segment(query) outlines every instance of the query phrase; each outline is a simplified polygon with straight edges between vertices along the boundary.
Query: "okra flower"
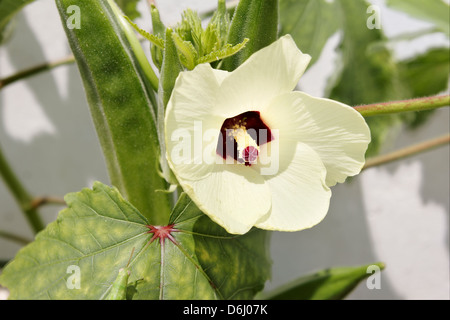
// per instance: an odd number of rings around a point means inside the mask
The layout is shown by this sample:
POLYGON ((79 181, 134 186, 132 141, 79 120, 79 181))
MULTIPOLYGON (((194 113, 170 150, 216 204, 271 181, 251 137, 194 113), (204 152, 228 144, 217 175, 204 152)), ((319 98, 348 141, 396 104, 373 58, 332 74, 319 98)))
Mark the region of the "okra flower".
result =
POLYGON ((263 229, 285 231, 296 231, 312 227, 321 221, 327 213, 331 194, 330 187, 360 172, 365 160, 364 156, 370 139, 370 132, 364 118, 350 106, 331 100, 313 97, 303 92, 293 91, 310 61, 310 56, 301 52, 290 36, 286 35, 267 47, 255 53, 235 71, 229 72, 214 69, 208 64, 198 65, 194 70, 181 73, 178 77, 166 110, 165 131, 168 162, 180 185, 201 210, 230 233, 243 234, 254 226, 263 229))

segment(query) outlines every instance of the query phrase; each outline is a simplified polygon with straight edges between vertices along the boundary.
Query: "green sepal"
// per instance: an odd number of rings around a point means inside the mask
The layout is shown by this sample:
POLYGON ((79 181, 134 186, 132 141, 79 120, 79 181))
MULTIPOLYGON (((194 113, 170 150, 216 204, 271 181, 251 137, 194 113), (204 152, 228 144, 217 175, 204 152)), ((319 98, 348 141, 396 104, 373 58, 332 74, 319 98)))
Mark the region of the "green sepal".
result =
MULTIPOLYGON (((159 11, 154 4, 151 4, 150 12, 151 16, 152 24, 152 28, 153 34, 157 36, 162 39, 166 38, 165 37, 165 32, 166 28, 164 24, 162 23, 159 11)), ((150 47, 150 51, 153 62, 158 69, 162 69, 161 68, 163 57, 163 50, 157 46, 151 43, 150 47)))
POLYGON ((209 25, 211 25, 215 26, 216 32, 218 33, 218 37, 221 41, 221 45, 227 43, 228 36, 230 25, 230 19, 229 14, 226 8, 226 4, 225 0, 219 0, 217 9, 214 13, 210 21, 209 25))
POLYGON ((161 174, 170 185, 173 186, 178 184, 176 179, 168 165, 167 158, 165 157, 166 151, 165 145, 164 124, 164 120, 165 110, 172 93, 177 77, 184 69, 179 59, 178 51, 173 39, 173 29, 167 28, 165 35, 165 47, 163 54, 160 77, 158 92, 158 137, 159 135, 161 153, 160 164, 162 173, 161 174))
POLYGON ((192 43, 193 42, 183 40, 176 32, 172 33, 172 38, 177 49, 179 53, 179 58, 181 62, 187 69, 192 70, 196 65, 196 60, 198 56, 198 55, 197 51, 192 43))
POLYGON ((160 48, 160 49, 164 49, 164 40, 158 36, 153 34, 151 34, 144 30, 138 27, 129 17, 125 16, 124 17, 136 31, 153 44, 160 48))
POLYGON ((243 42, 236 45, 235 46, 231 46, 231 44, 227 44, 224 48, 210 53, 197 59, 197 64, 206 63, 212 63, 231 56, 237 53, 242 49, 244 48, 246 44, 249 40, 248 38, 245 38, 243 42))
POLYGON ((166 107, 171 95, 176 80, 180 72, 182 72, 184 69, 180 62, 176 44, 175 43, 173 30, 167 27, 165 34, 165 47, 162 64, 160 79, 160 84, 158 90, 158 94, 162 99, 164 107, 166 107))
POLYGON ((186 41, 191 42, 197 52, 203 52, 201 37, 203 32, 202 23, 200 18, 196 12, 188 8, 188 9, 183 12, 181 21, 176 28, 175 31, 180 37, 182 39, 186 41))

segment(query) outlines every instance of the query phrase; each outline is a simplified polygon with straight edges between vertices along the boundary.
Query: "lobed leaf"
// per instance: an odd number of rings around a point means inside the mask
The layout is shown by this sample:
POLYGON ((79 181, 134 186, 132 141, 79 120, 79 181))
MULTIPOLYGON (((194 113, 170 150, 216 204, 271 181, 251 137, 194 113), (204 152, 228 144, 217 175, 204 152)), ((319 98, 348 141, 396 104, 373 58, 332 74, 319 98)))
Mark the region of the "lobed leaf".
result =
POLYGON ((38 234, 34 242, 20 250, 13 261, 6 266, 0 277, 0 284, 10 289, 10 299, 103 299, 111 297, 112 290, 123 284, 125 274, 118 271, 127 266, 129 277, 127 297, 135 299, 250 299, 262 288, 270 273, 270 264, 267 251, 267 232, 260 230, 254 230, 243 236, 229 235, 200 211, 185 194, 181 196, 169 219, 176 232, 172 232, 173 242, 168 238, 151 241, 152 235, 148 233, 147 220, 128 202, 122 198, 117 189, 95 182, 92 190, 87 188, 79 192, 66 195, 67 208, 60 212, 56 221, 48 225, 46 229, 38 234), (80 289, 72 288, 68 285, 73 275, 68 271, 71 265, 80 269, 80 289))

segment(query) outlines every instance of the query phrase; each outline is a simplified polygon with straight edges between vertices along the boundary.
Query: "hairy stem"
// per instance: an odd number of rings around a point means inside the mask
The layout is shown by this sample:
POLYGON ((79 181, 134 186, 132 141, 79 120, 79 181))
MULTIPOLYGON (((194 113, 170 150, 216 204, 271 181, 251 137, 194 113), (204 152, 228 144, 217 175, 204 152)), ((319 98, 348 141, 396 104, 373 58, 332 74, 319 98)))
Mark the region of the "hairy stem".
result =
POLYGON ((368 168, 385 164, 412 156, 422 152, 430 150, 450 143, 450 134, 449 134, 420 143, 389 153, 385 155, 382 155, 368 159, 364 165, 363 170, 368 168))
POLYGON ((443 95, 439 96, 435 96, 419 98, 407 100, 394 101, 382 103, 371 104, 367 105, 355 106, 354 109, 361 113, 362 116, 367 117, 378 115, 390 114, 395 113, 415 111, 420 111, 438 108, 448 106, 450 105, 450 95, 443 95))
POLYGON ((25 215, 26 218, 35 233, 36 233, 44 229, 44 224, 42 221, 38 211, 32 205, 33 198, 27 191, 16 176, 0 148, 0 175, 4 180, 7 186, 8 187, 25 215))

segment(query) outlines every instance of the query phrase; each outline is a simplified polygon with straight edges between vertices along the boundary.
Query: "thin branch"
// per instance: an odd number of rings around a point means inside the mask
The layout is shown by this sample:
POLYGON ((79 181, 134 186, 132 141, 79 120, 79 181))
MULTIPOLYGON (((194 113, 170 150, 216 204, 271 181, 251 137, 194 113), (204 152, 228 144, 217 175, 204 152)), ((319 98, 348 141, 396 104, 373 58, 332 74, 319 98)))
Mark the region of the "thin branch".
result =
POLYGON ((31 241, 31 240, 18 235, 16 235, 6 231, 0 230, 0 238, 2 238, 16 242, 22 245, 26 245, 30 243, 31 241))
POLYGON ((0 90, 8 85, 31 76, 37 74, 41 72, 48 71, 59 66, 75 62, 73 55, 51 62, 44 63, 21 71, 6 78, 0 79, 0 90))
MULTIPOLYGON (((57 67, 75 62, 75 59, 73 55, 66 56, 67 57, 53 61, 40 64, 24 70, 18 72, 10 76, 0 79, 0 90, 9 85, 15 82, 46 71, 49 71, 57 67)), ((146 39, 138 34, 138 42, 142 42, 146 39)))
POLYGON ((34 232, 36 233, 40 231, 44 228, 44 224, 36 208, 33 208, 31 205, 33 198, 27 191, 15 174, 12 169, 4 155, 0 146, 0 175, 4 180, 7 186, 10 190, 28 221, 34 232))
POLYGON ((42 197, 37 197, 33 199, 30 205, 32 208, 36 208, 36 209, 41 206, 48 204, 65 205, 66 203, 64 200, 64 199, 56 197, 48 196, 44 196, 42 197))
POLYGON ((393 152, 385 155, 382 155, 368 159, 364 165, 363 170, 372 167, 382 165, 408 157, 412 156, 425 151, 428 151, 437 147, 445 145, 450 143, 450 134, 448 134, 443 136, 410 146, 393 152))
POLYGON ((394 101, 382 103, 371 104, 367 105, 355 106, 354 109, 361 113, 362 116, 367 117, 378 115, 390 114, 395 113, 415 111, 420 111, 438 108, 448 106, 450 105, 450 95, 443 95, 439 96, 436 96, 419 98, 407 100, 394 101))

